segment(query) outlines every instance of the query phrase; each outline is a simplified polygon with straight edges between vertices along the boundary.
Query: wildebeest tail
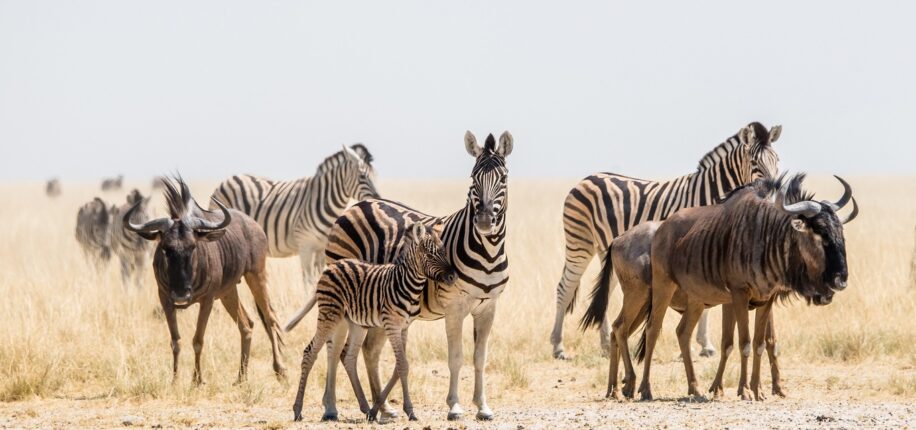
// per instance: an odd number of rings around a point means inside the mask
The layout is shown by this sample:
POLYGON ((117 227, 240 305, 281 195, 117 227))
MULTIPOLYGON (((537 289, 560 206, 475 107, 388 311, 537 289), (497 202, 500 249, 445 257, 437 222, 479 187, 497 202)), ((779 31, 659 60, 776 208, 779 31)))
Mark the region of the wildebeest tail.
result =
POLYGON ((285 326, 284 331, 288 332, 294 328, 308 313, 314 306, 317 301, 317 294, 315 294, 306 304, 303 308, 298 311, 289 321, 285 326))
MULTIPOLYGON (((282 347, 286 345, 282 335, 283 331, 280 328, 278 323, 274 322, 272 323, 267 319, 265 314, 260 307, 256 306, 257 311, 260 319, 264 327, 268 334, 273 330, 275 330, 278 342, 278 346, 282 351, 282 347)), ((269 304, 271 314, 277 315, 275 314, 272 304, 269 304)))
POLYGON ((612 254, 609 248, 605 256, 602 268, 598 277, 594 288, 590 295, 590 303, 580 322, 580 329, 584 331, 589 328, 599 325, 604 319, 607 311, 610 293, 610 287, 613 274, 612 254))
POLYGON ((638 363, 640 363, 644 360, 646 351, 647 335, 652 309, 652 291, 650 287, 647 303, 644 308, 645 310, 645 321, 642 327, 640 338, 635 353, 636 358, 638 363))

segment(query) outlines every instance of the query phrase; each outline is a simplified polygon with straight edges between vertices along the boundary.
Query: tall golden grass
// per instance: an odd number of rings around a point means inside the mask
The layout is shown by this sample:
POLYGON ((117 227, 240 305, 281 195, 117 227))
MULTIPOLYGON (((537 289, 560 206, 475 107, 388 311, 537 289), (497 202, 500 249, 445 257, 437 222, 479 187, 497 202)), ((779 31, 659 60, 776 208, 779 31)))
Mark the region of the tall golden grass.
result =
MULTIPOLYGON (((62 197, 46 198, 42 184, 0 184, 0 339, 0 401, 44 398, 191 401, 200 399, 255 404, 274 398, 292 399, 294 386, 277 383, 270 370, 269 345, 261 327, 255 329, 249 383, 233 386, 238 364, 239 334, 223 309, 216 307, 206 336, 203 366, 206 385, 199 388, 190 385, 195 307, 178 315, 184 344, 178 385, 171 385, 169 339, 150 271, 142 290, 121 285, 115 263, 100 273, 84 260, 73 235, 77 207, 97 194, 112 202, 121 202, 127 191, 102 194, 96 186, 65 184, 62 197)), ((824 372, 816 385, 819 390, 849 389, 877 396, 916 397, 916 289, 911 280, 916 214, 916 178, 849 178, 861 207, 861 216, 846 228, 851 286, 826 307, 807 307, 800 301, 778 307, 775 312, 784 368, 792 380, 792 368, 824 372)), ((567 320, 566 345, 575 358, 567 364, 552 361, 548 338, 555 310, 555 289, 563 262, 562 200, 575 181, 511 180, 508 238, 511 280, 500 300, 490 345, 488 386, 492 403, 522 401, 534 387, 557 385, 553 370, 583 382, 595 399, 603 394, 608 362, 599 355, 597 334, 576 331, 583 299, 573 317, 567 320)), ((419 322, 412 327, 409 349, 413 393, 420 402, 441 402, 447 390, 446 346, 443 322, 419 322)), ((465 204, 467 181, 380 181, 382 194, 433 214, 448 214, 465 204)), ((298 258, 269 260, 271 296, 283 321, 304 301, 298 258)), ((295 382, 301 350, 313 334, 314 314, 286 337, 285 361, 295 382)), ((679 396, 685 392, 682 368, 672 360, 670 368, 655 374, 656 396, 679 396)), ((472 347, 469 322, 465 328, 465 367, 461 389, 464 402, 470 404, 472 347)), ((657 357, 663 360, 678 355, 672 333, 677 317, 669 314, 657 357)), ((814 177, 808 185, 824 199, 839 196, 840 188, 831 177, 814 177)), ((307 402, 319 405, 325 365, 321 359, 307 391, 307 402)), ((345 377, 338 378, 340 402, 355 408, 345 377)), ((214 183, 193 183, 196 199, 205 203, 214 183)), ((715 370, 715 360, 700 361, 699 374, 707 384, 715 370)), ((587 297, 598 266, 594 263, 584 278, 582 297, 587 297)), ((718 339, 718 311, 714 311, 710 326, 714 339, 718 339)), ((253 316, 254 308, 244 283, 239 287, 253 316)), ((733 387, 737 355, 733 355, 729 373, 733 387)), ((617 312, 620 292, 615 292, 610 312, 617 312)), ((390 368, 394 360, 386 352, 385 367, 390 368)), ((162 213, 160 196, 153 207, 162 213)))

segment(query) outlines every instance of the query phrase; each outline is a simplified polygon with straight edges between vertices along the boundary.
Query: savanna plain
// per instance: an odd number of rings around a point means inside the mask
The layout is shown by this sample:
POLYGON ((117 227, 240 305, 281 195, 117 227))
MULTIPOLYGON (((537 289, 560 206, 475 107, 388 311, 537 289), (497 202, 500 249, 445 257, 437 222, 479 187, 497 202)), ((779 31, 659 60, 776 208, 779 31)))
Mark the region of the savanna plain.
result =
MULTIPOLYGON (((604 400, 609 366, 599 349, 597 331, 579 333, 577 324, 599 265, 594 261, 584 278, 578 306, 565 328, 568 361, 553 360, 548 338, 555 312, 555 290, 563 262, 562 201, 576 180, 510 180, 507 251, 510 259, 510 283, 500 299, 491 339, 487 379, 489 403, 497 415, 493 422, 474 421, 471 322, 466 322, 460 397, 468 414, 463 421, 446 422, 448 377, 444 322, 416 322, 410 332, 411 388, 420 422, 408 423, 403 417, 379 426, 391 428, 646 428, 665 427, 758 428, 762 427, 899 428, 916 426, 916 296, 914 257, 916 217, 916 178, 850 177, 862 214, 845 228, 851 284, 827 307, 809 307, 799 300, 776 306, 775 313, 786 397, 746 403, 735 396, 739 357, 733 351, 726 374, 726 396, 723 400, 687 399, 684 372, 673 333, 679 316, 669 311, 653 367, 654 402, 604 400)), ((314 312, 285 338, 284 361, 290 371, 290 382, 280 383, 271 372, 269 341, 260 325, 255 327, 248 382, 235 385, 239 355, 239 330, 220 306, 215 307, 208 327, 202 365, 206 384, 198 388, 191 383, 196 305, 178 314, 183 343, 178 382, 172 385, 169 335, 159 307, 152 270, 147 270, 143 287, 123 286, 114 262, 100 272, 85 260, 73 236, 78 206, 97 195, 119 205, 132 187, 149 194, 149 181, 127 183, 122 191, 102 193, 96 184, 63 183, 63 195, 49 199, 40 183, 0 184, 0 381, 0 427, 87 428, 135 427, 156 428, 351 428, 367 426, 341 368, 338 378, 339 423, 320 423, 325 361, 323 351, 306 390, 305 422, 293 424, 291 410, 302 349, 314 333, 314 312)), ((395 181, 380 179, 379 193, 432 214, 445 215, 464 205, 469 181, 395 181)), ((305 300, 298 259, 268 259, 271 297, 282 324, 305 300)), ((840 195, 839 185, 830 177, 814 175, 807 185, 825 200, 840 195)), ((711 384, 719 357, 701 358, 695 356, 701 387, 711 384)), ((216 183, 191 182, 196 199, 205 202, 216 183)), ((710 334, 719 345, 719 309, 711 312, 710 334)), ((389 348, 383 355, 383 374, 388 376, 395 362, 389 348)), ((256 309, 244 284, 239 287, 250 314, 256 309)), ((614 291, 609 312, 616 316, 621 293, 614 291)), ((154 213, 164 214, 161 196, 154 195, 154 213)), ((392 398, 399 409, 400 390, 394 389, 392 398)), ((764 364, 764 388, 771 382, 764 364)))

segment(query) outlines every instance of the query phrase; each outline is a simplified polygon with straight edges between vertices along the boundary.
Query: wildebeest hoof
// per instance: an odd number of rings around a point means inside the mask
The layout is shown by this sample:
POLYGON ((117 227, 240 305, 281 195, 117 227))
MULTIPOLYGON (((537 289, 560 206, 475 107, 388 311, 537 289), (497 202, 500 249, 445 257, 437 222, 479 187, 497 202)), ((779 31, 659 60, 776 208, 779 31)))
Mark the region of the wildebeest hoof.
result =
POLYGON ((339 421, 338 420, 338 415, 335 411, 334 413, 326 413, 322 416, 321 421, 324 422, 330 421, 335 422, 339 421))
POLYGON ((489 421, 493 420, 493 413, 490 411, 479 411, 476 415, 476 419, 478 420, 485 421, 489 421))
POLYGON ((367 415, 368 422, 376 422, 376 421, 378 414, 378 409, 376 408, 372 408, 367 415))
POLYGON ((408 420, 411 421, 419 421, 416 415, 412 412, 411 412, 409 413, 408 414, 408 420))
POLYGON ((704 348, 700 351, 699 355, 702 357, 712 357, 716 354, 716 350, 713 348, 704 348))
POLYGON ((559 351, 555 351, 553 355, 555 359, 559 360, 566 361, 571 359, 571 357, 566 354, 565 351, 561 350, 559 351))
POLYGON ((779 397, 784 398, 787 396, 786 394, 781 387, 775 385, 772 389, 772 394, 779 397))
POLYGON ((461 420, 463 414, 458 412, 449 412, 447 416, 447 420, 450 421, 454 421, 461 420))

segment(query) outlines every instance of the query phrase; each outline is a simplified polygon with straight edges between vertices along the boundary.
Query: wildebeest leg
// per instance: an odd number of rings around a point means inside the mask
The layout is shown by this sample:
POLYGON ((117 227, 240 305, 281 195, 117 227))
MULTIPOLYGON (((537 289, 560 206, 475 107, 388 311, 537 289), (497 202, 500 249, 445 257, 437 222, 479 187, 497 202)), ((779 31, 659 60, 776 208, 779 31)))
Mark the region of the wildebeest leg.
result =
POLYGON ((765 335, 772 307, 775 296, 763 305, 757 308, 755 315, 755 329, 753 341, 753 348, 754 352, 752 373, 750 386, 756 400, 764 400, 765 396, 760 392, 760 371, 762 356, 765 349, 765 335))
POLYGON ((328 342, 327 360, 328 364, 327 368, 325 389, 322 401, 325 411, 321 421, 338 421, 338 412, 336 408, 336 380, 338 363, 341 358, 341 354, 346 343, 348 328, 348 324, 339 324, 335 329, 331 339, 328 342))
POLYGON ((635 387, 636 376, 633 365, 628 344, 629 337, 638 327, 640 322, 644 320, 647 309, 649 286, 630 287, 621 281, 621 287, 624 294, 620 312, 613 325, 613 340, 617 350, 617 357, 612 356, 608 391, 607 396, 620 400, 620 394, 616 382, 618 366, 618 357, 623 359, 625 371, 623 387, 623 397, 632 398, 635 387), (614 378, 614 387, 611 386, 611 378, 614 378))
POLYGON ((259 316, 266 331, 271 344, 273 364, 272 362, 273 369, 278 378, 282 380, 286 380, 286 369, 282 362, 282 357, 281 344, 282 346, 281 330, 270 301, 268 277, 265 269, 261 268, 260 270, 246 274, 245 279, 253 296, 259 316))
POLYGON ((213 298, 205 298, 200 302, 200 306, 195 334, 192 341, 195 354, 195 369, 193 377, 194 384, 203 385, 203 380, 200 365, 204 337, 210 314, 212 310, 213 302, 213 298))
POLYGON ((724 395, 723 380, 726 364, 731 352, 733 348, 735 325, 735 320, 734 311, 730 303, 722 306, 722 325, 721 354, 717 371, 715 378, 709 390, 713 395, 714 398, 720 398, 724 395))
POLYGON ((698 324, 696 338, 696 342, 701 346, 701 350, 699 354, 702 357, 710 357, 715 355, 716 351, 713 345, 709 340, 708 335, 708 319, 709 309, 703 310, 703 312, 698 324))
POLYGON ((751 353, 752 348, 749 330, 749 299, 746 291, 741 287, 732 287, 732 307, 736 320, 738 332, 738 343, 741 348, 741 362, 738 389, 738 396, 743 400, 750 400, 747 381, 748 378, 747 373, 748 359, 751 353))
POLYGON ((305 388, 307 382, 308 376, 315 362, 320 351, 336 330, 338 324, 344 323, 340 315, 328 315, 330 316, 319 315, 315 336, 303 351, 303 358, 301 364, 301 370, 300 381, 295 401, 293 407, 295 421, 302 421, 302 416, 301 412, 305 388))
POLYGON ((772 381, 772 393, 780 397, 787 397, 781 385, 781 378, 778 360, 778 349, 776 333, 774 323, 774 312, 771 308, 768 319, 766 335, 767 352, 771 369, 772 381))
MULTIPOLYGON (((379 371, 379 360, 382 350, 387 339, 386 335, 383 329, 379 328, 369 328, 367 334, 366 338, 363 343, 362 348, 364 360, 370 385, 370 390, 373 397, 373 404, 379 398, 382 388, 379 371)), ((385 399, 380 411, 384 417, 393 418, 398 416, 398 411, 391 406, 385 399)))
POLYGON ((497 299, 491 299, 484 309, 479 313, 473 315, 475 348, 474 353, 475 380, 473 402, 479 408, 476 417, 479 420, 491 420, 493 417, 493 412, 487 405, 485 389, 485 376, 488 347, 488 340, 494 319, 497 299))
POLYGON ((357 360, 360 347, 363 343, 368 332, 367 329, 356 324, 351 323, 349 326, 349 333, 342 361, 355 395, 360 406, 360 411, 365 414, 369 413, 370 408, 360 382, 357 369, 357 360))
POLYGON ((221 302, 229 315, 237 325, 241 336, 241 356, 237 384, 247 380, 247 371, 250 354, 250 348, 252 337, 252 329, 253 323, 239 300, 238 292, 236 288, 232 288, 225 296, 221 298, 221 302))
POLYGON ((653 270, 653 287, 651 291, 651 307, 649 319, 644 336, 645 336, 644 371, 641 384, 639 390, 642 400, 652 400, 650 380, 651 365, 652 357, 656 343, 660 333, 666 312, 677 286, 671 279, 665 279, 667 274, 659 273, 653 270))
POLYGON ((703 303, 688 298, 686 309, 676 329, 677 335, 688 383, 688 396, 701 396, 697 386, 697 381, 693 365, 690 344, 690 340, 693 330, 705 309, 703 303))
POLYGON ((563 343, 563 324, 566 313, 570 311, 576 296, 582 276, 595 253, 594 247, 589 243, 582 243, 572 244, 571 241, 578 241, 582 239, 566 234, 567 243, 564 268, 557 290, 556 315, 553 330, 551 334, 551 342, 553 346, 553 354, 554 358, 563 360, 568 359, 563 343))
POLYGON ((169 331, 171 338, 171 344, 173 356, 173 383, 177 382, 178 367, 180 348, 180 336, 177 323, 176 310, 174 306, 168 297, 168 293, 164 293, 160 291, 160 301, 166 318, 169 331))

